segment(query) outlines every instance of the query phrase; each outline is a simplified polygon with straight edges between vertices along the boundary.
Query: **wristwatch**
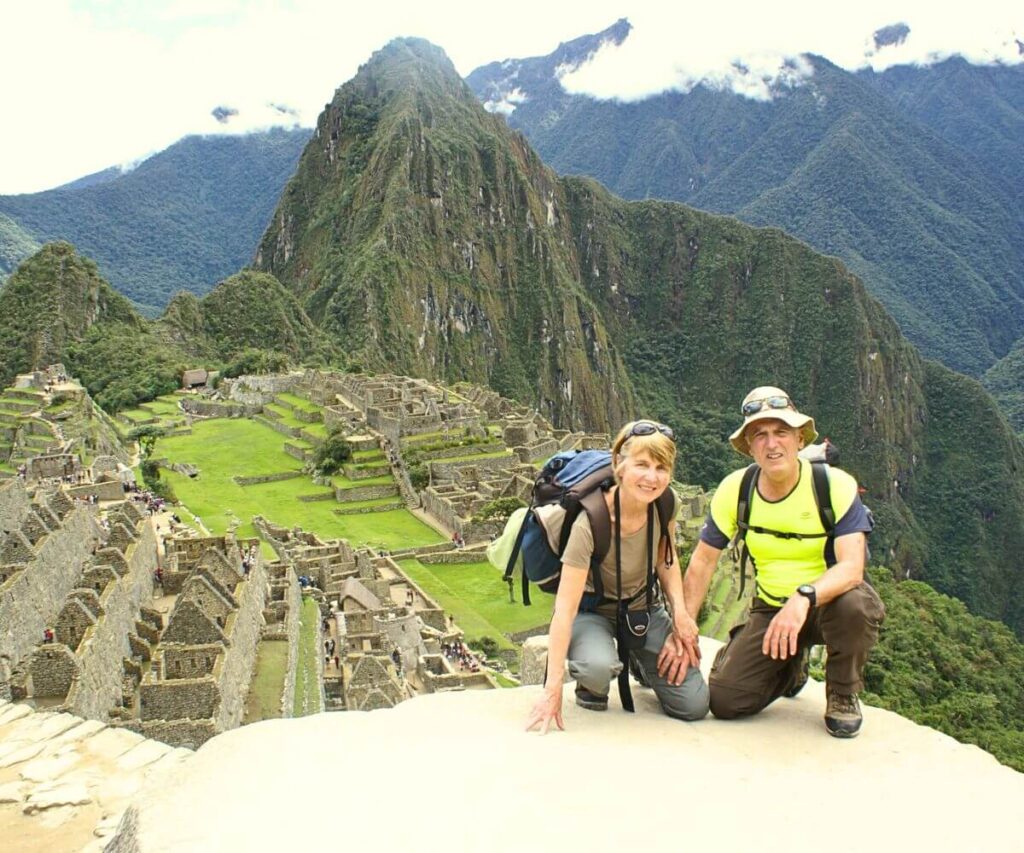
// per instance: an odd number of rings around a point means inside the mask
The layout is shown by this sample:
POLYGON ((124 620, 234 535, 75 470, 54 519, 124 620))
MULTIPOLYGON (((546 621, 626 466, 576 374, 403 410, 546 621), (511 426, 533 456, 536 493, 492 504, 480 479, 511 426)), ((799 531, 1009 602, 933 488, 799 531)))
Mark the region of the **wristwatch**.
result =
POLYGON ((811 609, 813 609, 816 605, 816 590, 814 586, 809 584, 805 584, 797 587, 796 592, 805 597, 809 600, 811 609))

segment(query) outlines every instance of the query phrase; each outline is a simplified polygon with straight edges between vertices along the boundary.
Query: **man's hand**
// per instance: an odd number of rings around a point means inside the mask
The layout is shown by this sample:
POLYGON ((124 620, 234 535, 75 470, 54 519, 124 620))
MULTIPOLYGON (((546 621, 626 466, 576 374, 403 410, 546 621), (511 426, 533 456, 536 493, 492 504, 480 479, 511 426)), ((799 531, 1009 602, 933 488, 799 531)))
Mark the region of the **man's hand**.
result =
POLYGON ((797 653, 799 634, 805 622, 810 609, 810 602, 804 595, 794 594, 771 621, 765 634, 761 651, 772 658, 785 660, 797 653))
POLYGON ((673 632, 667 638, 658 656, 657 663, 658 673, 675 687, 681 684, 685 678, 691 659, 686 647, 680 638, 673 632))
POLYGON ((701 652, 699 642, 699 628, 694 620, 685 609, 681 609, 673 616, 673 630, 676 637, 682 642, 693 665, 699 666, 701 658, 701 652))
POLYGON ((562 717, 562 686, 558 685, 556 689, 545 688, 535 704, 529 716, 526 731, 530 731, 539 725, 541 735, 546 735, 553 719, 559 730, 564 730, 564 725, 562 717))

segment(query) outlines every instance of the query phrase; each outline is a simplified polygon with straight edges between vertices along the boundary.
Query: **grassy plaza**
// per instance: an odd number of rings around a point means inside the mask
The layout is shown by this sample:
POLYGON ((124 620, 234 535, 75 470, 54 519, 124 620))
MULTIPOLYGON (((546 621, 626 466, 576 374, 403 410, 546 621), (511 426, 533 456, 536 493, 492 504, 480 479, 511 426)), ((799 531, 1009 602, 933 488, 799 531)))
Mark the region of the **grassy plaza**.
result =
MULTIPOLYGON (((159 439, 153 455, 172 463, 186 463, 196 466, 200 473, 194 478, 163 468, 162 475, 171 484, 179 501, 214 534, 222 534, 237 520, 239 536, 255 536, 250 518, 258 514, 284 527, 300 526, 324 539, 345 538, 353 544, 391 549, 440 543, 444 538, 404 509, 341 516, 335 512, 341 505, 332 498, 333 488, 313 484, 309 477, 301 474, 302 462, 284 452, 285 437, 255 420, 234 418, 195 421, 191 435, 174 435, 159 439), (257 477, 288 472, 298 473, 294 478, 246 486, 239 485, 233 477, 257 477), (313 501, 300 500, 311 495, 325 498, 313 501)), ((351 485, 365 485, 376 481, 352 481, 351 485)))

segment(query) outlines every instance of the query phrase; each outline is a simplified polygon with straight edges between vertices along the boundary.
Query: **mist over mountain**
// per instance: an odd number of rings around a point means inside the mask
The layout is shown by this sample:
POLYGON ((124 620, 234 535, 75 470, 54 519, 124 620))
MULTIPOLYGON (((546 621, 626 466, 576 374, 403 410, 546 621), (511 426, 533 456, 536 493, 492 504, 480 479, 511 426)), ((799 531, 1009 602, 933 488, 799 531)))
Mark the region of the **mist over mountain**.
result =
MULTIPOLYGON (((102 274, 145 313, 155 317, 176 291, 184 289, 201 294, 251 260, 254 246, 266 226, 282 186, 290 175, 310 131, 278 129, 241 136, 187 137, 125 173, 114 167, 46 192, 14 196, 0 196, 0 211, 37 245, 52 240, 66 240, 95 260, 102 274)), ((8 254, 19 261, 27 255, 0 230, 0 258, 8 254)))
MULTIPOLYGON (((770 100, 756 100, 701 84, 687 92, 673 91, 629 103, 566 93, 557 72, 566 59, 552 55, 483 66, 466 79, 486 104, 509 104, 508 124, 526 134, 546 162, 561 173, 592 175, 624 198, 665 198, 732 215, 755 224, 780 226, 822 251, 841 257, 893 314, 906 334, 927 355, 977 377, 1007 353, 1024 328, 1024 246, 1018 238, 1024 223, 1024 203, 1019 192, 1019 126, 1024 114, 1024 67, 978 67, 955 58, 933 68, 851 74, 821 57, 805 57, 813 73, 796 85, 775 87, 770 100), (970 102, 978 81, 984 81, 981 99, 970 102), (514 105, 505 95, 515 91, 514 105)), ((580 39, 575 61, 584 63, 594 44, 622 39, 623 22, 604 32, 580 39)))

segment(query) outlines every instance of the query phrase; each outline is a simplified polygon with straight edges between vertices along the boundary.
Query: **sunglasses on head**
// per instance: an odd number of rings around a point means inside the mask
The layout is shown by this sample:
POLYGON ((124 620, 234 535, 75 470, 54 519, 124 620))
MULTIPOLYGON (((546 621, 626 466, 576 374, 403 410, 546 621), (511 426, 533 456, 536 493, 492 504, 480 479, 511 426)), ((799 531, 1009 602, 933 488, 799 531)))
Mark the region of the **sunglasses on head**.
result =
POLYGON ((632 426, 628 437, 653 435, 657 432, 674 442, 674 432, 670 426, 650 421, 638 421, 632 426))
POLYGON ((748 417, 765 409, 795 409, 795 406, 787 396, 778 395, 750 401, 743 403, 741 407, 741 412, 744 417, 748 417))

